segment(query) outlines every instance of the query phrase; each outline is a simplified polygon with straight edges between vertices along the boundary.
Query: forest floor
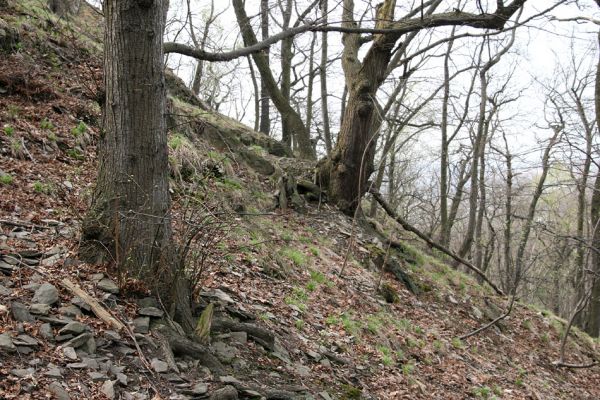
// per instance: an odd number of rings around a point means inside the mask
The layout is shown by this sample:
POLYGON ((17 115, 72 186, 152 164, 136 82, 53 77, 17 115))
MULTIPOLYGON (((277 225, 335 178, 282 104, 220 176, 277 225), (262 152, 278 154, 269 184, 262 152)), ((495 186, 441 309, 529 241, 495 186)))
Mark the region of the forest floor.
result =
MULTIPOLYGON (((388 251, 376 234, 327 205, 302 201, 285 210, 275 208, 276 181, 263 167, 269 163, 289 167, 298 164, 294 159, 276 157, 253 144, 247 147, 264 161, 253 167, 222 147, 193 132, 171 133, 174 215, 180 239, 186 235, 186 220, 205 224, 204 232, 195 239, 189 267, 197 276, 196 296, 201 305, 215 304, 215 322, 208 350, 223 368, 218 373, 201 366, 196 358, 177 353, 173 364, 165 355, 159 336, 151 329, 165 313, 156 299, 148 298, 134 281, 123 282, 114 266, 83 264, 77 257, 79 228, 93 191, 100 120, 101 61, 91 24, 65 24, 31 0, 0 12, 0 44, 9 43, 0 59, 0 321, 0 399, 86 398, 163 399, 215 398, 326 399, 600 399, 600 367, 572 369, 554 367, 566 323, 549 312, 517 302, 510 316, 487 331, 461 341, 459 337, 491 321, 505 310, 508 301, 430 254, 414 237, 386 224, 387 231, 403 243, 403 250, 384 257, 406 274, 412 285, 400 281, 390 272, 380 273, 381 257, 388 251), (89 302, 94 300, 127 328, 119 330, 94 313, 89 302), (200 179, 183 179, 187 164, 211 171, 200 179), (65 280, 78 284, 86 296, 74 294, 65 280), (217 323, 222 320, 230 321, 230 330, 217 323)), ((574 328, 566 346, 568 363, 587 363, 598 358, 598 343, 574 328)), ((83 15, 86 21, 95 21, 91 14, 83 15)))

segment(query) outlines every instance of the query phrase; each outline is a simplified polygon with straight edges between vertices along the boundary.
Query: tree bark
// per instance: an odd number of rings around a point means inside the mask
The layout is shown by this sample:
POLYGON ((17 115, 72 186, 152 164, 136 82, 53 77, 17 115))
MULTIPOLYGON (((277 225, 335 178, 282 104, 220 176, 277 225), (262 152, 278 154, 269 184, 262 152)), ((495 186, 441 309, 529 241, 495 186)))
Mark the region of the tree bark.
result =
POLYGON ((124 4, 117 0, 105 0, 104 5, 105 25, 104 68, 104 80, 106 95, 103 113, 104 134, 99 145, 99 169, 92 203, 83 224, 81 255, 85 260, 110 262, 115 265, 120 276, 140 280, 165 302, 181 320, 191 318, 189 287, 178 269, 172 239, 165 112, 166 104, 163 57, 163 41, 167 4, 167 0, 134 0, 124 4))
MULTIPOLYGON (((327 155, 331 154, 332 146, 332 141, 330 127, 330 122, 328 104, 327 77, 326 76, 326 67, 328 60, 328 33, 324 30, 322 33, 321 45, 320 76, 321 100, 324 139, 327 155)), ((328 13, 328 0, 321 0, 320 6, 323 23, 327 25, 328 13)))
MULTIPOLYGON (((591 204, 590 209, 590 217, 593 231, 591 256, 592 262, 592 274, 591 293, 587 321, 586 332, 595 337, 600 335, 600 234, 600 172, 595 179, 591 204)), ((595 95, 596 127, 600 122, 600 59, 598 60, 596 72, 595 95)), ((600 45, 600 31, 598 34, 598 42, 600 45)))
MULTIPOLYGON (((270 116, 270 101, 269 92, 265 81, 261 76, 260 105, 260 132, 270 136, 270 127, 271 123, 270 116)), ((269 10, 268 0, 261 0, 260 6, 261 24, 261 34, 262 40, 266 40, 269 36, 269 23, 268 8, 269 10)), ((270 50, 267 48, 263 50, 267 65, 269 62, 269 56, 270 50)))

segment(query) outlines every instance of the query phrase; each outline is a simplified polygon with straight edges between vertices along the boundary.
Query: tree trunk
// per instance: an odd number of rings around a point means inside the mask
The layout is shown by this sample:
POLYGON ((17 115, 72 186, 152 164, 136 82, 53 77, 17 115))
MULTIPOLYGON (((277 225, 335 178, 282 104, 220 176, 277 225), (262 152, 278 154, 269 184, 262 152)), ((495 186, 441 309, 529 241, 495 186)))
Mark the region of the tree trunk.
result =
MULTIPOLYGON (((332 141, 330 129, 330 122, 328 104, 328 93, 327 88, 326 67, 328 60, 328 33, 325 31, 322 32, 320 72, 321 102, 324 138, 327 155, 331 154, 332 146, 332 141)), ((327 24, 328 12, 328 0, 321 0, 321 14, 325 25, 327 24)))
POLYGON ((165 111, 166 100, 163 58, 163 41, 167 4, 166 0, 139 0, 127 2, 127 6, 117 0, 104 0, 105 21, 104 80, 106 95, 104 106, 104 134, 99 145, 99 170, 92 204, 83 224, 81 255, 84 260, 110 262, 115 265, 121 278, 139 279, 168 305, 178 309, 174 312, 187 329, 191 320, 189 287, 178 273, 172 239, 168 174, 168 162, 165 111))
MULTIPOLYGON (((292 60, 294 55, 292 51, 293 43, 293 37, 289 37, 281 41, 281 82, 280 86, 282 95, 285 101, 290 105, 291 79, 292 60)), ((293 137, 301 133, 292 131, 289 122, 289 117, 287 113, 281 113, 282 137, 282 142, 291 148, 293 140, 295 146, 298 143, 297 138, 293 137)), ((285 7, 282 11, 283 15, 283 19, 282 30, 287 30, 289 27, 292 11, 292 0, 285 0, 285 7)))
MULTIPOLYGON (((587 316, 587 321, 586 332, 595 337, 600 336, 600 240, 600 172, 595 179, 591 204, 590 209, 590 216, 592 227, 592 248, 591 252, 592 268, 592 284, 589 310, 587 316)), ((597 64, 595 88, 595 97, 596 127, 600 122, 600 59, 597 64)), ((600 44, 600 31, 597 38, 600 44)))
MULTIPOLYGON (((270 101, 269 92, 265 80, 261 78, 261 89, 260 94, 261 98, 260 103, 261 108, 260 115, 260 132, 270 136, 270 127, 271 123, 270 118, 270 101)), ((261 24, 261 34, 262 40, 266 40, 269 36, 269 31, 268 8, 269 10, 268 0, 261 0, 260 6, 261 24)), ((269 47, 263 51, 267 64, 269 63, 269 47)))

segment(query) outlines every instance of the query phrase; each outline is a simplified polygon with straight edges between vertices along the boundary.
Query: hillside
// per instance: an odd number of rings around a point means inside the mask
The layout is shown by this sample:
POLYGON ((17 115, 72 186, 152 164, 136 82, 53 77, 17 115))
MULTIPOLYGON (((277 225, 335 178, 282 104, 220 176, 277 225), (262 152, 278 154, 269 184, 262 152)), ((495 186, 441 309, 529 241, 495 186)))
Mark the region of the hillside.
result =
MULTIPOLYGON (((95 179, 96 145, 102 128, 99 100, 102 96, 101 21, 96 11, 84 5, 74 18, 60 19, 37 0, 0 2, 0 320, 0 399, 92 398, 153 399, 466 399, 600 399, 600 367, 582 369, 557 368, 561 336, 567 322, 548 312, 516 301, 511 315, 490 329, 462 341, 460 337, 502 315, 508 301, 452 266, 390 220, 358 224, 331 206, 310 187, 314 164, 294 159, 278 142, 220 114, 205 109, 173 74, 168 72, 170 161, 175 224, 181 249, 189 242, 188 268, 197 279, 198 314, 213 307, 210 342, 165 346, 160 323, 166 316, 158 299, 147 297, 145 288, 110 265, 90 265, 78 260, 78 234, 95 179), (389 249, 379 231, 394 237, 399 242, 389 249)), ((575 365, 598 359, 598 342, 573 328, 567 347, 567 360, 575 365)))

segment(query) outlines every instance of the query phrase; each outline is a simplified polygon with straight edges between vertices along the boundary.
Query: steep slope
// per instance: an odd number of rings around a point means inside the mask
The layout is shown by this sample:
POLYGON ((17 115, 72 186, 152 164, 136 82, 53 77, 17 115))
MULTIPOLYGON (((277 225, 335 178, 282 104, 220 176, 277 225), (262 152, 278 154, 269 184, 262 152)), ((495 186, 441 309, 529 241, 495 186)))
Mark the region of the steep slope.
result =
MULTIPOLYGON (((468 276, 454 270, 419 247, 419 241, 387 221, 378 229, 401 238, 400 248, 389 248, 371 226, 358 224, 329 206, 309 183, 314 165, 294 159, 275 141, 225 116, 207 111, 172 74, 168 74, 169 92, 170 163, 178 243, 188 249, 187 266, 197 281, 198 314, 213 308, 210 343, 171 345, 172 355, 160 330, 150 331, 164 316, 159 300, 145 297, 145 289, 133 280, 125 280, 113 265, 93 266, 77 261, 78 231, 95 176, 95 142, 102 126, 98 101, 101 97, 100 20, 94 10, 84 5, 74 18, 59 19, 36 0, 26 0, 0 7, 0 175, 0 375, 0 398, 151 398, 446 399, 483 398, 522 399, 600 399, 599 367, 577 370, 554 367, 565 322, 544 311, 517 302, 511 315, 497 326, 464 341, 458 338, 499 316, 508 303, 468 276), (112 319, 95 310, 94 298, 112 319), (84 292, 74 292, 69 282, 75 282, 84 292)), ((585 363, 597 358, 598 343, 576 330, 568 342, 567 355, 571 363, 585 363)))

